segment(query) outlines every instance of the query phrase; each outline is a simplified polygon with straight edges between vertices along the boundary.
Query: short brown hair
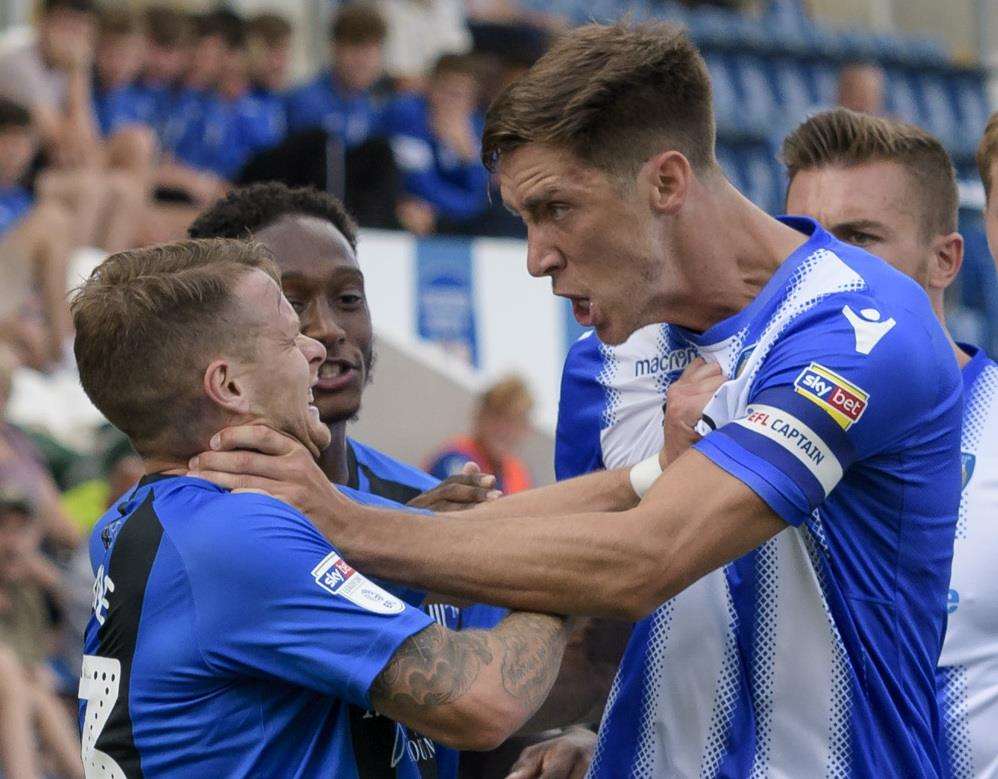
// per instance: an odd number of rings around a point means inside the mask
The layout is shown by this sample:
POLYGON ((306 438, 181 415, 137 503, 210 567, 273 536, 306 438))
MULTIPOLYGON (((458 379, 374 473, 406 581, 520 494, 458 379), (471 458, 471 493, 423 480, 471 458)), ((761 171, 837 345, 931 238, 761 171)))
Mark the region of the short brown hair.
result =
POLYGON ((245 332, 245 323, 235 321, 229 312, 233 285, 252 268, 264 271, 279 284, 279 273, 268 251, 256 242, 222 239, 183 241, 116 253, 100 264, 74 295, 71 306, 76 333, 74 349, 82 386, 97 408, 130 438, 139 454, 160 453, 159 447, 193 446, 198 442, 196 424, 205 417, 206 409, 200 388, 203 371, 220 350, 231 350, 232 356, 245 356, 255 340, 245 332))
POLYGON ((589 24, 568 32, 522 76, 506 87, 489 109, 484 130, 482 157, 487 168, 495 170, 501 156, 523 145, 538 142, 566 148, 581 159, 605 170, 634 169, 666 145, 683 153, 698 172, 714 167, 715 130, 709 77, 705 63, 692 42, 679 28, 665 23, 648 23, 632 26, 620 23, 612 25, 589 24))
POLYGON ((804 122, 784 139, 781 155, 791 181, 798 172, 829 166, 851 166, 874 162, 892 162, 901 165, 908 173, 914 186, 920 190, 924 216, 925 237, 954 232, 957 228, 959 199, 954 168, 949 156, 937 138, 916 126, 899 120, 859 113, 843 108, 837 108, 814 115, 804 122))
POLYGON ((156 45, 163 48, 174 48, 188 45, 193 38, 194 20, 189 14, 169 6, 155 5, 147 8, 144 13, 146 34, 151 41, 156 45))
POLYGON ((380 43, 385 40, 387 33, 386 23, 376 8, 365 3, 349 3, 340 9, 330 23, 328 34, 329 40, 335 43, 357 44, 380 43))
POLYGON ((287 19, 279 14, 271 12, 263 12, 252 17, 247 24, 247 32, 250 37, 259 39, 269 46, 274 46, 284 43, 289 39, 293 32, 291 24, 287 19))
POLYGON ((140 14, 129 8, 115 7, 101 8, 98 18, 98 33, 103 36, 110 36, 114 37, 132 35, 143 33, 145 29, 144 20, 140 14))
POLYGON ((989 200, 993 183, 991 177, 992 164, 998 153, 998 113, 993 113, 989 119, 977 150, 976 159, 981 181, 984 187, 986 198, 989 200))

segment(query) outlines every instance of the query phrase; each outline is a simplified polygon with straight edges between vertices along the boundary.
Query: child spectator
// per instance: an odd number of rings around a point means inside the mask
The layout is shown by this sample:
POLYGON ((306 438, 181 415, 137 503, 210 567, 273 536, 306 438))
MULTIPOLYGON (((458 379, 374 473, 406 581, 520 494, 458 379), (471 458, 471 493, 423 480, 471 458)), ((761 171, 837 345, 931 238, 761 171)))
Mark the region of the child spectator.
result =
POLYGON ((340 139, 347 149, 356 146, 380 132, 381 108, 371 90, 383 75, 383 46, 386 33, 385 23, 377 11, 367 6, 350 4, 343 7, 333 19, 329 29, 329 40, 331 48, 331 67, 310 82, 292 91, 288 98, 288 125, 290 133, 319 128, 340 139))
MULTIPOLYGON (((92 106, 91 69, 94 52, 95 25, 93 0, 45 0, 36 30, 14 39, 8 37, 0 55, 0 96, 28 109, 40 134, 48 162, 64 170, 88 170, 95 174, 111 168, 127 171, 138 177, 148 174, 152 151, 146 134, 131 127, 102 141, 99 136, 92 106)), ((125 247, 104 246, 112 250, 125 247)))
POLYGON ((277 103, 284 110, 284 93, 288 87, 291 56, 292 27, 287 19, 277 13, 265 12, 252 17, 247 25, 250 77, 252 84, 252 94, 259 100, 277 103))
POLYGON ((71 215, 62 205, 51 200, 37 203, 31 192, 21 184, 35 154, 38 141, 27 109, 0 98, 0 258, 0 286, 4 291, 0 308, 0 339, 16 350, 21 361, 37 369, 45 368, 62 357, 64 340, 70 336, 69 312, 65 297, 67 282, 67 265, 73 228, 71 215))
POLYGON ((187 116, 196 100, 196 94, 183 88, 182 82, 190 66, 193 37, 193 23, 191 17, 183 12, 166 6, 152 6, 144 12, 145 50, 144 66, 137 89, 144 99, 152 105, 152 123, 160 148, 167 153, 172 152, 184 127, 187 116))
POLYGON ((426 94, 400 97, 389 109, 385 122, 397 163, 403 174, 404 197, 399 206, 398 215, 403 226, 419 235, 431 233, 452 224, 468 222, 483 212, 488 204, 488 174, 480 160, 480 141, 484 120, 478 109, 479 85, 473 60, 464 55, 447 54, 440 57, 430 77, 426 94))
POLYGON ((188 85, 203 84, 200 118, 191 122, 177 144, 175 152, 177 159, 195 169, 209 172, 226 181, 232 181, 249 158, 256 152, 274 146, 282 139, 285 129, 283 111, 256 100, 250 93, 249 67, 246 28, 244 21, 232 12, 220 11, 209 15, 205 22, 205 30, 196 48, 188 85))
POLYGON ((516 375, 497 382, 479 397, 472 424, 471 434, 448 441, 429 461, 426 469, 431 475, 444 479, 460 473, 467 462, 475 462, 484 473, 493 473, 496 478, 496 489, 509 494, 529 489, 533 483, 527 466, 516 454, 530 430, 530 416, 533 406, 533 399, 525 383, 516 375))
POLYGON ((150 6, 144 13, 145 47, 145 61, 142 80, 143 86, 148 89, 173 89, 178 87, 189 67, 193 32, 192 20, 186 13, 168 6, 150 6))
POLYGON ((155 100, 136 83, 145 63, 146 37, 142 17, 132 10, 116 7, 102 10, 98 19, 98 33, 95 60, 94 102, 96 117, 101 134, 107 138, 122 127, 139 124, 151 128, 155 127, 156 111, 155 100))
MULTIPOLYGON (((153 26, 153 13, 171 21, 170 38, 161 45, 162 57, 152 56, 150 63, 158 72, 147 71, 146 83, 158 95, 157 128, 163 154, 156 175, 157 191, 161 198, 185 204, 177 215, 178 226, 194 217, 194 208, 206 205, 224 194, 228 183, 205 162, 209 154, 201 135, 206 131, 205 111, 220 78, 226 38, 242 35, 241 20, 229 11, 209 12, 195 19, 165 8, 155 8, 147 12, 151 36, 158 35, 153 26)), ((217 136, 210 140, 217 145, 217 136)))

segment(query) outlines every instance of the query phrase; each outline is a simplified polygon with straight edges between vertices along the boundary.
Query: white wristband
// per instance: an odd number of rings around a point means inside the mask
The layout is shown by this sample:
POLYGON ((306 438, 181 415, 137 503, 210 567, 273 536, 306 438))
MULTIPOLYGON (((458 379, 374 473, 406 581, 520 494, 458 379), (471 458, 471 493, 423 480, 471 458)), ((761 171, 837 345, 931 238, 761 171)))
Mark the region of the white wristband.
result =
POLYGON ((645 494, 663 472, 660 463, 658 454, 656 454, 642 461, 631 468, 629 474, 629 479, 632 487, 635 493, 639 498, 643 498, 645 494))

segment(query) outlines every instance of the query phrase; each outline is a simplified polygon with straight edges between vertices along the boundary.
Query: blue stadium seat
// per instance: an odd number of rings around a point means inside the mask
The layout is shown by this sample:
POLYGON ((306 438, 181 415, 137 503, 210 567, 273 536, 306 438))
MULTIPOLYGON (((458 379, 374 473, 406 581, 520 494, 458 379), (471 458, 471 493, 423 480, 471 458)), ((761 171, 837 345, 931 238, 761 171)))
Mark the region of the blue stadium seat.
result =
POLYGON ((989 105, 985 88, 984 75, 976 73, 955 75, 951 80, 951 90, 955 98, 959 120, 959 129, 955 152, 962 157, 972 157, 976 152, 977 145, 989 118, 989 105))
POLYGON ((794 30, 801 34, 815 23, 811 20, 801 0, 770 0, 764 10, 763 19, 768 29, 794 30))
POLYGON ((838 36, 842 49, 841 54, 845 59, 856 60, 876 60, 880 52, 880 41, 875 34, 867 30, 855 28, 851 28, 841 32, 838 36))
POLYGON ((945 51, 938 41, 929 38, 915 37, 905 39, 902 53, 905 61, 910 65, 923 68, 930 67, 945 67, 948 63, 949 59, 945 51))
POLYGON ((719 47, 726 48, 741 42, 739 19, 738 15, 730 11, 716 8, 703 7, 690 14, 689 21, 691 35, 700 46, 707 47, 719 47))
POLYGON ((668 1, 654 3, 652 10, 653 16, 663 21, 682 26, 689 27, 689 13, 686 8, 677 2, 668 1))
POLYGON ((717 160, 722 170, 728 178, 737 188, 742 189, 743 185, 743 179, 740 161, 738 154, 732 147, 722 143, 718 143, 716 147, 716 154, 717 160))
POLYGON ((772 151, 766 147, 750 150, 743 159, 744 173, 744 194, 760 207, 771 213, 782 212, 784 198, 783 189, 783 175, 781 166, 775 161, 772 151))
POLYGON ((773 61, 771 72, 775 93, 786 119, 791 122, 801 121, 808 111, 817 105, 818 99, 815 86, 808 68, 794 60, 781 58, 773 61))
POLYGON ((890 114, 909 122, 920 123, 922 119, 922 111, 914 88, 907 72, 900 68, 887 68, 886 73, 886 93, 885 98, 887 110, 890 114))
POLYGON ((826 62, 822 62, 813 66, 812 74, 816 92, 816 100, 818 104, 828 106, 834 105, 838 98, 838 81, 839 77, 838 68, 826 62))
POLYGON ((719 134, 733 134, 737 128, 739 109, 739 98, 730 67, 724 56, 715 51, 704 51, 704 57, 711 77, 716 120, 719 134))
POLYGON ((740 113, 745 131, 758 137, 765 137, 773 127, 774 119, 780 113, 771 81, 767 76, 763 59, 753 55, 741 54, 732 56, 731 61, 739 88, 740 104, 740 113))
POLYGON ((955 110, 955 104, 951 94, 950 84, 942 74, 927 73, 919 77, 923 108, 922 122, 924 127, 937 136, 947 148, 954 149, 959 145, 959 125, 955 110))

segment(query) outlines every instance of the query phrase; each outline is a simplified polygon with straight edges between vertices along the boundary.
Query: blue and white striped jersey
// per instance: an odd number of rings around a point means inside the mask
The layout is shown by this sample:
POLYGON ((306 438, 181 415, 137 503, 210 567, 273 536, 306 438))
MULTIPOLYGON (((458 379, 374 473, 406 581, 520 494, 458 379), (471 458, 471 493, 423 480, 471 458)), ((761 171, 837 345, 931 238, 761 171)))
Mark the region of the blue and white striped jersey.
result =
POLYGON ((956 532, 952 576, 948 599, 948 623, 938 671, 939 697, 944 736, 942 748, 945 763, 955 779, 998 777, 998 573, 994 564, 998 557, 998 378, 998 365, 976 347, 962 346, 973 358, 964 368, 964 417, 961 450, 963 469, 963 490, 956 532))
MULTIPOLYGON (((730 378, 704 411, 714 428, 696 448, 759 494, 790 527, 757 550, 697 582, 637 625, 608 703, 591 776, 933 776, 941 773, 934 671, 941 645, 959 492, 960 379, 954 358, 924 294, 913 282, 865 252, 839 242, 810 220, 794 219, 788 223, 810 236, 744 311, 699 335, 672 328, 669 333, 720 365, 730 378)), ((645 416, 645 426, 661 426, 658 413, 645 416)))
POLYGON ((631 465, 659 451, 663 445, 663 405, 669 385, 696 356, 696 350, 666 325, 651 325, 638 330, 624 343, 618 346, 605 345, 589 330, 570 347, 563 370, 556 437, 555 466, 557 478, 562 480, 605 468, 610 469, 631 465))

